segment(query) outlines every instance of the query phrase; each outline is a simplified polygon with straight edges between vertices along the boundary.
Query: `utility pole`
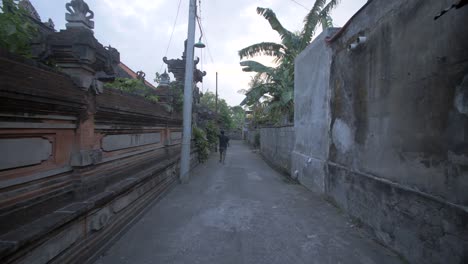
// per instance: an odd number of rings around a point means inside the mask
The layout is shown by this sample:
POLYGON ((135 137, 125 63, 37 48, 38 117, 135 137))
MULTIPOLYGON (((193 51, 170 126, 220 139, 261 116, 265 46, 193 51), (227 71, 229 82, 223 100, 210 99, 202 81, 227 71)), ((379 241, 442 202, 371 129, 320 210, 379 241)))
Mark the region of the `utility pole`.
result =
POLYGON ((216 89, 215 104, 215 111, 217 115, 218 112, 218 72, 216 72, 216 89))
POLYGON ((181 157, 180 180, 183 183, 187 183, 189 179, 190 163, 191 131, 192 113, 192 99, 193 79, 194 59, 193 61, 194 53, 195 25, 196 9, 196 0, 190 0, 189 13, 188 33, 187 44, 187 49, 185 71, 184 96, 183 115, 183 133, 181 157))

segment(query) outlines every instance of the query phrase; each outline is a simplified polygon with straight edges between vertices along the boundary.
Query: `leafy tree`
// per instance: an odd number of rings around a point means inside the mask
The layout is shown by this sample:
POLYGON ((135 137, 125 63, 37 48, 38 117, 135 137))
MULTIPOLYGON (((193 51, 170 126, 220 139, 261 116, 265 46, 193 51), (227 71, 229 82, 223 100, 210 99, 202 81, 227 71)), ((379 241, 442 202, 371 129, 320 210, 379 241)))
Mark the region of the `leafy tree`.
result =
POLYGON ((37 28, 30 22, 27 11, 18 5, 19 1, 13 0, 3 0, 0 9, 0 46, 9 51, 26 57, 31 57, 31 49, 30 45, 32 40, 37 36, 38 32, 37 28))
MULTIPOLYGON (((233 122, 232 124, 231 112, 230 108, 224 99, 222 99, 218 97, 218 113, 220 117, 222 125, 224 128, 228 129, 232 128, 233 122)), ((201 105, 206 107, 214 112, 216 112, 216 96, 214 93, 210 92, 206 92, 201 98, 200 103, 201 105)))
POLYGON ((313 7, 304 19, 304 24, 303 29, 299 32, 292 32, 284 28, 271 9, 258 7, 256 12, 265 18, 273 29, 281 36, 281 43, 267 42, 257 43, 242 49, 238 53, 241 59, 250 58, 263 55, 272 56, 278 65, 277 67, 269 67, 255 61, 243 61, 240 63, 244 71, 249 72, 256 72, 257 74, 251 83, 249 90, 245 92, 246 97, 241 104, 251 106, 261 101, 266 103, 266 107, 264 110, 268 113, 272 120, 278 122, 282 115, 292 120, 294 107, 293 99, 294 81, 294 60, 299 53, 310 43, 318 25, 322 25, 323 29, 332 26, 332 21, 329 15, 331 10, 338 4, 339 0, 332 0, 328 2, 325 0, 316 0, 313 7))
POLYGON ((245 119, 245 113, 244 109, 240 106, 235 106, 230 108, 231 112, 232 126, 232 128, 237 129, 242 129, 244 125, 245 119))

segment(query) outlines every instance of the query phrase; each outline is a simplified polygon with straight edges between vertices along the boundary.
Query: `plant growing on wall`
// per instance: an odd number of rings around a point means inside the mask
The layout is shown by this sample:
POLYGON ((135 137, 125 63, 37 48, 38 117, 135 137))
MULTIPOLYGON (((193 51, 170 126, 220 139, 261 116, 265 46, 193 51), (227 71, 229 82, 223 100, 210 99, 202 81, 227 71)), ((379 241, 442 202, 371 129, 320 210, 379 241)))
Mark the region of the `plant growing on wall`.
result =
POLYGON ((332 21, 329 15, 331 10, 338 4, 339 0, 332 0, 328 2, 325 0, 316 0, 313 7, 304 19, 304 25, 301 32, 292 32, 284 28, 271 9, 258 7, 256 12, 268 21, 270 25, 281 37, 281 43, 267 42, 257 43, 242 49, 238 53, 241 59, 265 55, 273 57, 277 67, 269 67, 255 61, 245 61, 241 62, 244 71, 258 73, 251 84, 249 89, 245 93, 246 97, 241 105, 251 106, 257 102, 262 101, 266 102, 268 106, 265 110, 268 112, 274 121, 278 122, 277 116, 284 116, 291 120, 293 116, 294 105, 293 100, 294 96, 294 60, 299 53, 310 43, 318 25, 322 25, 324 29, 332 26, 332 21))
POLYGON ((209 152, 209 143, 203 130, 199 128, 194 126, 192 130, 193 137, 195 145, 196 150, 198 155, 198 161, 201 163, 205 162, 208 158, 209 152))
POLYGON ((218 127, 215 123, 214 121, 209 121, 206 127, 206 134, 210 149, 215 149, 217 145, 218 141, 219 128, 218 127))
POLYGON ((128 93, 133 94, 140 96, 141 96, 152 102, 158 102, 158 96, 153 93, 154 91, 150 88, 145 85, 142 81, 137 79, 123 78, 116 78, 114 82, 104 84, 106 88, 108 88, 120 90, 128 93))
POLYGON ((37 36, 38 32, 37 28, 30 22, 27 11, 18 5, 18 1, 12 0, 3 0, 0 9, 0 46, 10 52, 18 54, 27 57, 31 57, 31 49, 30 44, 33 38, 37 36))
POLYGON ((261 141, 260 140, 260 133, 258 132, 257 131, 254 137, 254 147, 256 148, 260 148, 261 141))

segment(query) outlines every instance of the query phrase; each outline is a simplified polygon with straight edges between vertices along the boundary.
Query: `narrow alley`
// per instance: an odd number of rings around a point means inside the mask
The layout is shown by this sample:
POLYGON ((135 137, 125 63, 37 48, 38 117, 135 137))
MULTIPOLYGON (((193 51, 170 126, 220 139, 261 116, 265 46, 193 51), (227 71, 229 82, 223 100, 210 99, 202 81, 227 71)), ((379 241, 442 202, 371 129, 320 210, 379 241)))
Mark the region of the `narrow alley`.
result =
POLYGON ((153 263, 336 263, 401 263, 399 257, 367 237, 362 230, 354 226, 348 218, 336 208, 304 187, 292 182, 269 167, 258 154, 254 153, 244 142, 234 141, 228 151, 225 165, 219 164, 215 152, 206 163, 195 168, 188 184, 178 185, 166 196, 150 207, 140 220, 134 225, 96 261, 96 264, 107 264, 130 263, 134 264, 153 263))

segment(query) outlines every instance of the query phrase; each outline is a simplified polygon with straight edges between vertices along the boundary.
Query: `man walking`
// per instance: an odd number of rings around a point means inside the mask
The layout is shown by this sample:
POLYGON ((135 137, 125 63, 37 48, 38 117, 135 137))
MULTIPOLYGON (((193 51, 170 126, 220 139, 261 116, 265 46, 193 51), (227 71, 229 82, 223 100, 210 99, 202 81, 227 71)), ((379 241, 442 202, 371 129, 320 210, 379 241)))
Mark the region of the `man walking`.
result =
POLYGON ((222 130, 221 129, 221 133, 222 134, 218 135, 219 139, 219 146, 220 158, 219 162, 225 164, 226 151, 228 146, 229 146, 229 139, 228 137, 224 135, 224 131, 222 130))

